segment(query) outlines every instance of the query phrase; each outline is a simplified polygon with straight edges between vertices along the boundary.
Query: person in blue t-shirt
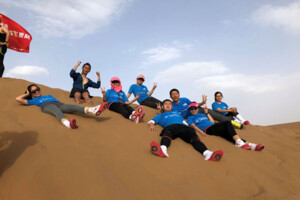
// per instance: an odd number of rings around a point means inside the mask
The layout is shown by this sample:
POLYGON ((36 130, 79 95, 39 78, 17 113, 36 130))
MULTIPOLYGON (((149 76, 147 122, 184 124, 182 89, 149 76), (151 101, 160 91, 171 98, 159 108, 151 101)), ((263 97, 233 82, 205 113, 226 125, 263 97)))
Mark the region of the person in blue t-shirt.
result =
POLYGON ((78 61, 78 62, 73 68, 70 72, 70 77, 73 78, 73 87, 70 94, 70 97, 74 99, 77 104, 81 103, 81 99, 83 99, 85 103, 93 104, 93 103, 90 98, 91 97, 88 90, 89 87, 96 88, 100 88, 101 82, 100 78, 100 74, 101 73, 97 72, 96 73, 98 77, 97 83, 94 82, 87 78, 87 74, 89 73, 91 69, 91 65, 89 63, 85 63, 82 67, 82 73, 76 73, 76 71, 78 67, 81 63, 81 61, 78 61))
POLYGON ((137 83, 130 86, 127 96, 128 99, 131 95, 133 92, 134 97, 139 96, 139 99, 137 100, 140 105, 144 105, 148 106, 152 108, 156 108, 159 106, 161 106, 162 102, 159 100, 151 96, 156 88, 157 87, 157 83, 154 83, 153 87, 151 91, 148 91, 147 87, 143 85, 145 78, 143 75, 139 75, 137 78, 137 83))
POLYGON ((243 149, 250 150, 260 151, 265 147, 261 144, 247 143, 247 142, 239 137, 236 132, 232 124, 228 121, 217 123, 215 124, 213 119, 208 112, 208 110, 206 106, 204 109, 204 114, 200 113, 198 113, 199 107, 197 103, 196 102, 192 102, 189 106, 189 111, 190 111, 192 115, 188 117, 187 121, 188 125, 204 136, 211 135, 219 136, 235 144, 235 146, 239 147, 243 149))
POLYGON ((108 105, 107 103, 104 103, 100 105, 93 107, 83 107, 76 105, 68 104, 64 104, 51 95, 42 96, 42 94, 41 90, 39 86, 35 84, 32 84, 27 87, 26 93, 21 95, 16 98, 16 99, 20 104, 25 105, 35 105, 40 107, 42 111, 42 112, 50 114, 56 116, 57 119, 64 125, 69 128, 78 128, 77 123, 76 125, 76 120, 73 118, 69 120, 65 117, 63 113, 73 113, 75 112, 83 114, 92 113, 96 116, 100 115, 101 113, 107 109, 108 105))
MULTIPOLYGON (((179 90, 174 88, 175 89, 170 90, 170 96, 173 101, 173 110, 180 112, 184 119, 186 119, 192 114, 188 111, 188 107, 191 102, 188 98, 180 98, 180 95, 179 90)), ((208 109, 208 111, 213 118, 214 119, 219 122, 227 121, 231 121, 232 124, 236 127, 240 129, 241 129, 244 127, 240 124, 235 122, 229 117, 224 116, 210 109, 208 109)), ((203 102, 199 103, 199 113, 204 113, 204 111, 202 107, 200 106, 204 105, 206 106, 207 97, 206 95, 202 95, 202 101, 203 102)))
POLYGON ((194 129, 186 125, 186 123, 179 112, 172 110, 172 101, 168 99, 163 101, 162 108, 162 113, 156 116, 148 122, 150 131, 155 131, 155 123, 160 125, 164 128, 160 134, 162 137, 160 145, 153 141, 151 143, 151 152, 154 154, 164 158, 169 157, 167 150, 171 143, 171 141, 179 137, 187 143, 189 143, 199 152, 205 157, 205 160, 219 161, 222 157, 224 151, 220 150, 213 152, 207 149, 207 147, 201 142, 194 129))
POLYGON ((217 91, 214 95, 215 97, 215 101, 212 105, 213 110, 221 114, 222 115, 229 117, 236 122, 241 124, 246 125, 250 124, 250 122, 249 121, 244 119, 237 111, 237 108, 235 107, 231 107, 231 108, 224 102, 222 102, 222 100, 223 96, 221 92, 217 91))
POLYGON ((103 97, 103 101, 108 103, 109 107, 109 110, 122 114, 124 117, 133 121, 136 123, 140 123, 145 115, 143 110, 143 106, 139 106, 135 111, 132 107, 128 106, 140 98, 137 95, 133 100, 129 101, 125 94, 122 90, 121 80, 117 77, 112 77, 110 81, 111 83, 111 89, 105 91, 105 88, 101 88, 102 93, 103 97))

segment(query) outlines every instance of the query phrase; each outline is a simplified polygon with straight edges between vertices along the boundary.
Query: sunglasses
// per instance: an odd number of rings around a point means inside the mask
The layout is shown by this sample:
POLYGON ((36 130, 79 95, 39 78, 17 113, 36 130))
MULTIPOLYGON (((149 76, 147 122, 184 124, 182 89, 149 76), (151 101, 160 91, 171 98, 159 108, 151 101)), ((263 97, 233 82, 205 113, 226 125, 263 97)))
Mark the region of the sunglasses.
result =
POLYGON ((40 92, 40 88, 35 89, 37 90, 33 90, 32 89, 31 94, 35 94, 36 92, 40 92))
POLYGON ((189 108, 189 110, 193 111, 199 109, 196 107, 193 107, 189 108))
POLYGON ((119 83, 119 81, 115 80, 116 81, 112 81, 112 83, 119 83))
POLYGON ((144 80, 145 79, 141 78, 136 79, 144 82, 144 80))

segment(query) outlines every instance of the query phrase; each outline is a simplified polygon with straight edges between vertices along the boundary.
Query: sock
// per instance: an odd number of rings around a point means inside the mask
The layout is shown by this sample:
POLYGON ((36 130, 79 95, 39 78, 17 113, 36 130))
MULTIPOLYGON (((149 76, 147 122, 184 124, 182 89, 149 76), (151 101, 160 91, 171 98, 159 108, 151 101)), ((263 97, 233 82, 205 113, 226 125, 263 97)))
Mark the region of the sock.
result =
POLYGON ((243 140, 239 139, 237 141, 236 139, 235 146, 240 147, 242 147, 245 143, 243 140))
POLYGON ((165 145, 161 145, 161 148, 164 154, 168 157, 169 157, 168 153, 167 152, 167 147, 165 145))
POLYGON ((207 160, 212 156, 213 152, 209 150, 207 150, 203 152, 203 156, 205 157, 205 160, 207 160))
POLYGON ((251 148, 251 150, 255 150, 255 149, 257 145, 258 144, 252 143, 248 143, 248 144, 251 148))
POLYGON ((70 123, 70 121, 69 120, 65 120, 64 122, 63 120, 63 126, 64 124, 67 128, 71 128, 70 123))
POLYGON ((246 120, 239 114, 235 116, 238 120, 242 122, 242 125, 246 120))

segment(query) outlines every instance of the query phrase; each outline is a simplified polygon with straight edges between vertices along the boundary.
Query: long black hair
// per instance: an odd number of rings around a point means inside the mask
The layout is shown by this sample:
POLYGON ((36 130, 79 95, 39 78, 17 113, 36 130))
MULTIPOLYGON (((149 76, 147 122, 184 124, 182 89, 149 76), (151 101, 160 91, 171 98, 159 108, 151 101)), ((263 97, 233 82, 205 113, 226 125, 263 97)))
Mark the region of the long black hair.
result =
MULTIPOLYGON (((24 99, 31 100, 32 98, 31 87, 35 86, 35 87, 39 88, 39 86, 35 84, 30 84, 27 88, 28 93, 29 91, 29 96, 24 99)), ((26 94, 26 91, 25 92, 26 94)))

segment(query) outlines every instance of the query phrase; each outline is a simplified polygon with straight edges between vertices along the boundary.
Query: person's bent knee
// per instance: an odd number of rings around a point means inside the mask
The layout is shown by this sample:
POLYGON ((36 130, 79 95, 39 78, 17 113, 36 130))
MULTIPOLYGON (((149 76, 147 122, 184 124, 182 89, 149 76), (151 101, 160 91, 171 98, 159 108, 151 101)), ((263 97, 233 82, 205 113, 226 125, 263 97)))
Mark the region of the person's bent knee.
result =
POLYGON ((74 97, 79 98, 81 97, 81 93, 80 92, 76 92, 74 95, 74 97))

